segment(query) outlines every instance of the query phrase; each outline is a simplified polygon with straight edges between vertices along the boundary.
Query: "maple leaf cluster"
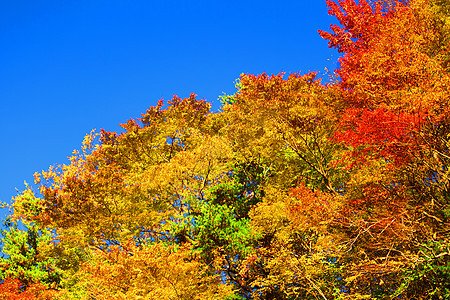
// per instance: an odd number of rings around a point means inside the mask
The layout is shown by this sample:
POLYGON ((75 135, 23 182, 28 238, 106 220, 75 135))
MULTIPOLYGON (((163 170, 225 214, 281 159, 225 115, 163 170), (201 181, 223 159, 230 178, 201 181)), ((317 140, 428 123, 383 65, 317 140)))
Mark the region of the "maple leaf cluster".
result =
POLYGON ((319 31, 340 53, 339 66, 328 83, 323 83, 317 74, 240 75, 235 94, 223 96, 221 112, 212 113, 208 103, 193 94, 184 99, 175 96, 166 105, 161 101, 138 118, 122 124, 123 132, 94 131, 85 137, 81 149, 74 152, 69 164, 56 166, 35 174, 35 187, 28 186, 9 204, 14 210, 2 232, 4 257, 0 259, 0 296, 8 299, 450 299, 450 72, 450 4, 440 0, 397 0, 369 1, 340 0, 327 2, 330 14, 335 16, 341 25, 331 25, 331 32, 319 31))

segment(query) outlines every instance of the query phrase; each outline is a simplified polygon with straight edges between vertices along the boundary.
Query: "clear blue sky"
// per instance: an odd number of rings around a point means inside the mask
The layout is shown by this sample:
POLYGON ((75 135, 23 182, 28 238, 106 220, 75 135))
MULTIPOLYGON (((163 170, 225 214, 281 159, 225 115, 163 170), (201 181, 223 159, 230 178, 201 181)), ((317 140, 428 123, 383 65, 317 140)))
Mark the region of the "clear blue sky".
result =
POLYGON ((327 42, 320 37, 316 30, 328 30, 330 24, 337 21, 328 15, 325 0, 216 1, 86 0, 69 1, 53 0, 15 0, 0 2, 0 124, 2 131, 0 142, 0 201, 9 202, 17 189, 24 190, 24 180, 32 184, 34 172, 46 169, 51 165, 66 162, 73 149, 79 148, 85 134, 93 129, 120 130, 118 124, 137 117, 161 98, 169 99, 175 94, 185 98, 192 92, 212 103, 214 111, 219 108, 218 95, 235 93, 234 83, 241 73, 259 74, 265 72, 269 74, 316 71, 323 72, 325 67, 334 68, 338 55, 336 51, 328 49, 327 42))

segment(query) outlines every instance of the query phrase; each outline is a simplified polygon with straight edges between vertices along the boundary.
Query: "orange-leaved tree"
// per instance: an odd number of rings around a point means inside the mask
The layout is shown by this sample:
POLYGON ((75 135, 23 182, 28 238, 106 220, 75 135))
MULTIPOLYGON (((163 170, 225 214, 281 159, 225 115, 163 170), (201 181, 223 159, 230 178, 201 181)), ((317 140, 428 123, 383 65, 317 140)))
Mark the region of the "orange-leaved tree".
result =
POLYGON ((345 270, 349 272, 346 281, 351 294, 370 297, 392 297, 396 295, 408 298, 450 297, 448 282, 449 276, 449 183, 448 179, 449 111, 449 75, 448 70, 449 54, 449 8, 447 2, 430 0, 360 2, 350 1, 327 2, 331 12, 340 21, 341 26, 332 26, 332 33, 321 32, 322 36, 329 40, 330 46, 335 47, 343 54, 337 74, 341 98, 333 104, 342 113, 335 134, 335 140, 347 146, 348 169, 351 175, 347 185, 346 197, 348 201, 344 213, 342 229, 348 236, 346 246, 349 255, 345 270))

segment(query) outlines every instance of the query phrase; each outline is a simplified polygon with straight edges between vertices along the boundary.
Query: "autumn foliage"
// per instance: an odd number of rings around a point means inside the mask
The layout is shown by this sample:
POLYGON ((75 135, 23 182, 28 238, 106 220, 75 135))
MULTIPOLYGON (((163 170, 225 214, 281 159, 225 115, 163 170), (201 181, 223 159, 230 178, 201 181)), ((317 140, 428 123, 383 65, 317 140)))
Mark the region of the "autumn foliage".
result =
POLYGON ((223 96, 221 112, 212 113, 208 103, 192 95, 184 99, 175 96, 166 105, 161 101, 138 118, 122 124, 123 132, 94 131, 86 136, 79 151, 74 151, 69 164, 54 166, 35 175, 35 185, 28 187, 11 202, 14 212, 2 233, 4 258, 0 258, 0 298, 9 299, 411 299, 450 299, 450 102, 449 50, 450 44, 450 4, 439 0, 327 1, 330 14, 336 17, 340 25, 331 25, 331 32, 319 31, 341 54, 337 70, 326 85, 316 74, 241 75, 235 94, 223 96), (19 220, 26 230, 18 229, 19 220))

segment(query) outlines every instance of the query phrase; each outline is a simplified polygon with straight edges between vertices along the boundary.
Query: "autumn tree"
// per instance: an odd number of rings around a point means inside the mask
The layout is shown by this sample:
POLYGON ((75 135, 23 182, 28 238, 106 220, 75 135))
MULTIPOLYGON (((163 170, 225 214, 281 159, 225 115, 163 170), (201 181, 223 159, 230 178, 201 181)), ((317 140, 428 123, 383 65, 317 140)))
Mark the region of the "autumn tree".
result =
POLYGON ((223 96, 221 112, 210 113, 210 105, 193 94, 183 99, 176 96, 165 104, 161 101, 138 118, 122 124, 123 132, 94 131, 85 137, 80 151, 74 151, 67 165, 54 166, 35 175, 35 188, 29 187, 12 201, 13 222, 21 220, 29 227, 23 232, 14 227, 3 233, 9 257, 1 259, 3 290, 13 293, 25 293, 25 286, 40 283, 59 292, 54 296, 63 299, 391 299, 450 299, 449 200, 449 102, 448 86, 449 4, 440 0, 368 1, 339 0, 327 2, 330 14, 335 16, 341 25, 332 25, 331 32, 319 31, 342 55, 333 80, 325 85, 317 74, 240 75, 235 94, 223 96))
POLYGON ((337 3, 327 1, 331 14, 336 16, 342 26, 332 26, 332 33, 320 32, 327 40, 343 54, 337 74, 342 99, 334 104, 342 113, 334 138, 348 147, 348 167, 351 177, 347 184, 347 200, 345 216, 342 229, 348 236, 346 245, 349 255, 346 269, 349 273, 347 281, 351 294, 381 298, 396 295, 408 298, 450 297, 448 283, 449 252, 448 211, 448 86, 448 4, 441 1, 379 1, 373 4, 367 2, 341 1, 337 3))
POLYGON ((17 300, 25 300, 48 299, 52 299, 49 297, 44 298, 38 296, 46 288, 38 283, 28 287, 29 288, 24 288, 21 284, 19 279, 6 278, 0 285, 0 296, 2 299, 17 300))

